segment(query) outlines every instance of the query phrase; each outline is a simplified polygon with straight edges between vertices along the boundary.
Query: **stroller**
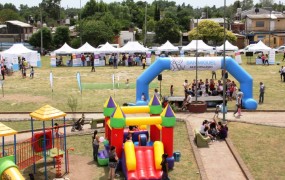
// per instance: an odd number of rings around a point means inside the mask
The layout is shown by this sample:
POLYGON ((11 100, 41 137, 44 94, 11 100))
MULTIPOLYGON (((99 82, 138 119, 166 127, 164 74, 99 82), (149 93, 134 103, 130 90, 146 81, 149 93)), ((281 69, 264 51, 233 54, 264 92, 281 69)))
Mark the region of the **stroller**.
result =
POLYGON ((74 132, 76 130, 80 131, 83 130, 83 124, 84 126, 85 117, 83 113, 82 116, 82 117, 77 120, 73 125, 72 130, 71 128, 71 132, 74 132))

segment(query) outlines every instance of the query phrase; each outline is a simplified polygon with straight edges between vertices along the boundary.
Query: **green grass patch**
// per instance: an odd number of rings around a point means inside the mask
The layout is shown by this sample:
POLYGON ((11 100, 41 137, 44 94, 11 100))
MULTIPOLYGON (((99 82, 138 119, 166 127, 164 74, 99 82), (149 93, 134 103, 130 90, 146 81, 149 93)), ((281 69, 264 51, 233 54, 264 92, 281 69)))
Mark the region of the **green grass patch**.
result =
MULTIPOLYGON (((119 89, 134 89, 136 88, 136 84, 134 83, 130 83, 128 87, 125 83, 115 83, 113 88, 113 84, 111 83, 82 83, 82 89, 88 90, 105 89, 114 89, 112 88, 119 89)), ((159 88, 158 83, 150 83, 149 86, 151 88, 159 88)))
POLYGON ((285 179, 285 173, 284 169, 285 165, 285 143, 284 128, 248 124, 231 122, 229 125, 229 131, 230 137, 241 156, 244 161, 253 175, 255 179, 285 179))

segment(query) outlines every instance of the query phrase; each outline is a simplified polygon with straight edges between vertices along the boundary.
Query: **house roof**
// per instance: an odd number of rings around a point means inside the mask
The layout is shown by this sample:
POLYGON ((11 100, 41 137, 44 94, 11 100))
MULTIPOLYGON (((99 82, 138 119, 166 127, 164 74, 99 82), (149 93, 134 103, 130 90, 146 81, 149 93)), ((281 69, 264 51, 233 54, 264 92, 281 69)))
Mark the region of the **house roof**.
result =
POLYGON ((284 19, 285 17, 285 15, 281 14, 271 14, 270 16, 270 12, 269 14, 255 14, 247 15, 248 18, 253 19, 270 19, 271 16, 271 19, 284 19))
POLYGON ((31 25, 17 20, 12 20, 10 21, 6 21, 6 23, 10 23, 17 26, 24 27, 33 27, 31 25))
MULTIPOLYGON (((209 20, 220 23, 221 24, 225 23, 224 22, 224 19, 222 18, 210 18, 206 19, 198 19, 198 23, 199 23, 204 20, 209 20)), ((197 21, 197 19, 195 19, 194 22, 195 24, 197 21)), ((227 24, 227 21, 226 22, 227 24)))

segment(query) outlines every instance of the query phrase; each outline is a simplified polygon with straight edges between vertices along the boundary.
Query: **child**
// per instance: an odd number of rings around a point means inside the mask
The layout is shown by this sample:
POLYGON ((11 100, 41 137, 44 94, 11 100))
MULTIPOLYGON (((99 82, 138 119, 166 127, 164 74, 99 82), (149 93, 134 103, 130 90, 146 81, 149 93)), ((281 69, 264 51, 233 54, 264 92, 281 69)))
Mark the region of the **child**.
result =
POLYGON ((160 165, 162 166, 162 172, 163 170, 162 178, 160 179, 165 180, 169 180, 168 173, 168 163, 166 158, 169 156, 165 153, 162 155, 162 161, 160 165))
POLYGON ((32 80, 34 76, 34 71, 33 66, 31 66, 30 77, 32 80))
POLYGON ((174 88, 172 84, 170 87, 170 96, 173 96, 174 90, 174 88))
POLYGON ((213 119, 214 121, 216 117, 217 119, 218 117, 219 113, 221 106, 222 105, 216 105, 216 108, 215 113, 213 119))
POLYGON ((109 169, 110 167, 109 173, 109 177, 108 179, 114 180, 115 176, 115 170, 117 166, 118 161, 118 157, 116 153, 116 148, 113 146, 111 146, 109 156, 109 169))
POLYGON ((144 93, 142 93, 141 99, 142 101, 146 101, 146 98, 144 93))
POLYGON ((126 88, 129 89, 129 79, 127 79, 126 84, 126 88))
POLYGON ((93 152, 93 160, 96 161, 97 161, 97 157, 99 148, 99 136, 97 135, 98 131, 96 130, 95 130, 93 135, 92 138, 93 152))

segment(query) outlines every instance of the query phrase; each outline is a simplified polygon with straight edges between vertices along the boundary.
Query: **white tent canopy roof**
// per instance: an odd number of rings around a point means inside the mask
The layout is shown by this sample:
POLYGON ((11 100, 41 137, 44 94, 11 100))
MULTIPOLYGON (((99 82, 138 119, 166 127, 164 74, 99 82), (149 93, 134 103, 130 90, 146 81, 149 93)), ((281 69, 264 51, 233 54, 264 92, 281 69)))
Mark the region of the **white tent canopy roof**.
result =
POLYGON ((179 49, 180 48, 176 47, 167 40, 167 42, 161 46, 157 48, 157 50, 162 51, 179 51, 179 49))
POLYGON ((96 50, 101 53, 114 53, 118 52, 118 49, 114 47, 110 44, 107 42, 103 45, 103 46, 96 50))
POLYGON ((129 41, 128 43, 123 46, 123 47, 119 49, 120 52, 125 53, 144 53, 149 50, 147 49, 149 48, 146 48, 137 41, 129 41))
POLYGON ((217 47, 216 50, 222 50, 223 52, 224 46, 225 44, 225 50, 228 51, 237 51, 238 49, 238 47, 233 45, 227 40, 226 41, 223 45, 217 47))
POLYGON ((11 47, 8 49, 0 53, 3 54, 13 54, 18 55, 32 53, 37 53, 37 51, 34 51, 27 48, 22 44, 13 44, 12 47, 11 47))
POLYGON ((71 47, 66 43, 62 46, 62 47, 54 51, 55 54, 67 54, 76 53, 77 51, 78 50, 74 49, 71 47))
POLYGON ((92 46, 87 42, 79 48, 78 47, 77 52, 82 53, 93 53, 99 50, 97 49, 92 46))
POLYGON ((259 51, 270 50, 271 48, 267 46, 261 41, 258 42, 258 43, 248 48, 248 51, 259 51))
POLYGON ((188 50, 192 51, 196 50, 196 42, 198 42, 198 50, 202 50, 206 51, 213 50, 213 47, 208 45, 203 42, 203 40, 192 40, 187 46, 183 46, 182 49, 182 50, 187 51, 187 50, 190 51, 188 50))

